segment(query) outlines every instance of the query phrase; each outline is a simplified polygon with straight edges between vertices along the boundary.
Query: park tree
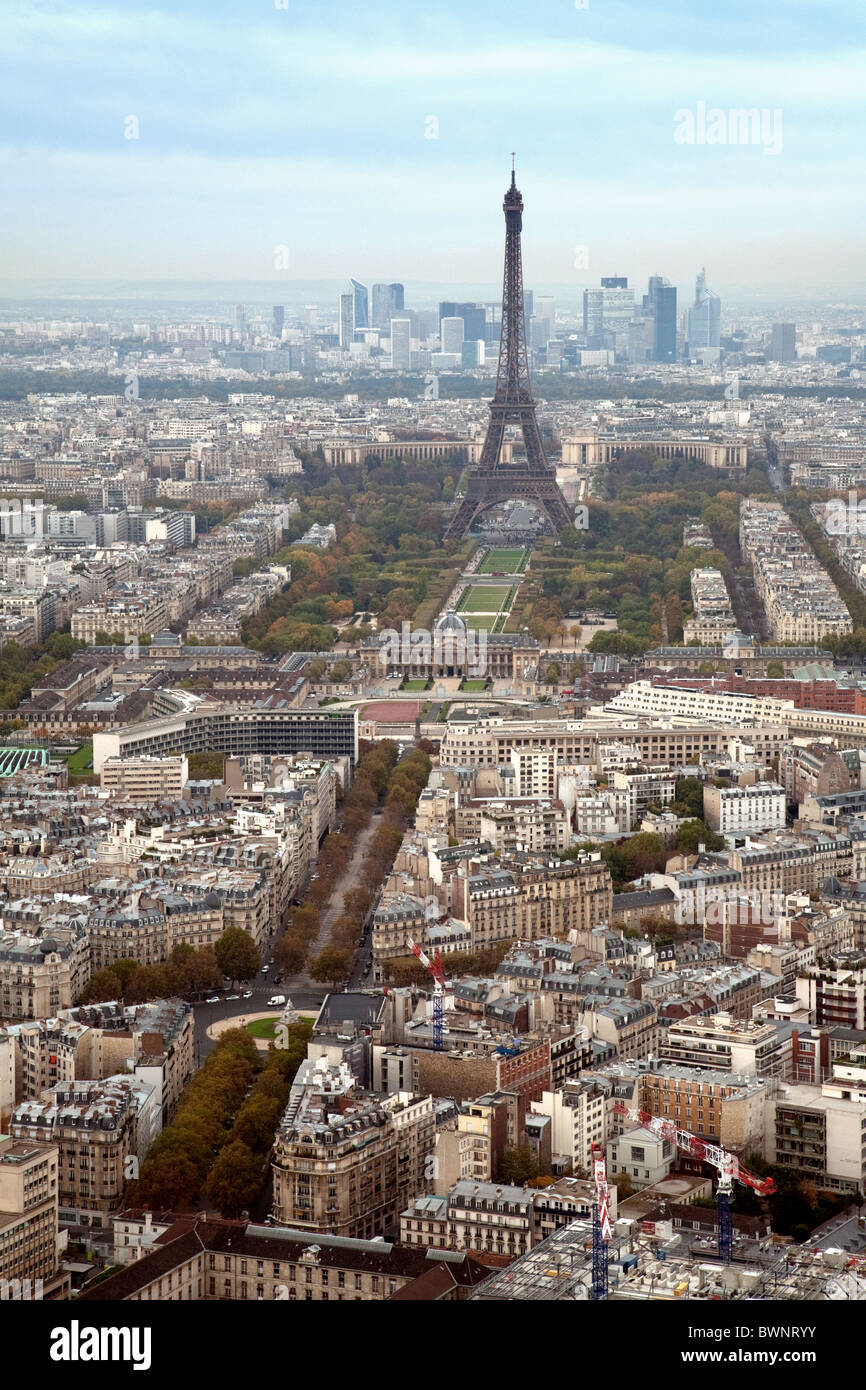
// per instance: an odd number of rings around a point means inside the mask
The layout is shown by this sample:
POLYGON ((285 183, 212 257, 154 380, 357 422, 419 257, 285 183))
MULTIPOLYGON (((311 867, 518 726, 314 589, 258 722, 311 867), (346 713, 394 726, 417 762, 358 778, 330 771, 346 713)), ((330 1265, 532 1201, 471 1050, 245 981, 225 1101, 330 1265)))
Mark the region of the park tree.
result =
POLYGON ((328 983, 334 986, 344 983, 348 974, 350 961, 350 952, 346 949, 329 946, 323 949, 318 956, 312 959, 309 966, 309 972, 313 979, 319 982, 328 983))
POLYGON ((296 974, 302 970, 306 959, 307 949, 303 936, 297 931, 292 931, 285 935, 276 942, 273 952, 274 963, 278 971, 290 974, 296 974))
POLYGON ((223 1147, 215 1162, 206 1182, 204 1195, 220 1212, 225 1219, 236 1219, 243 1211, 252 1209, 260 1193, 263 1177, 263 1164, 261 1156, 256 1155, 248 1146, 239 1140, 234 1140, 223 1147))
POLYGON ((234 982, 245 982, 254 978, 260 967, 259 951, 249 934, 239 927, 230 927, 214 942, 214 953, 219 966, 225 976, 234 982))

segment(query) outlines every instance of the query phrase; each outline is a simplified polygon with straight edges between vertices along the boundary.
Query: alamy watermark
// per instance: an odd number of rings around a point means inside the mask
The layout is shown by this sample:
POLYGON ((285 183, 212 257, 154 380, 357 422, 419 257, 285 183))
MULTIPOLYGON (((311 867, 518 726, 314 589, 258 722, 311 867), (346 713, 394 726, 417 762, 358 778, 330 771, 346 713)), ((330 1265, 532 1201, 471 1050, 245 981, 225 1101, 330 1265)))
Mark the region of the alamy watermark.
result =
POLYGON ((42 1278, 33 1279, 25 1278, 23 1279, 0 1279, 0 1301, 42 1301, 44 1297, 42 1278))
POLYGON ((44 532, 44 522, 45 504, 41 499, 33 500, 26 498, 0 498, 0 536, 42 536, 44 532))
POLYGON ((833 498, 824 505, 822 528, 826 534, 832 536, 866 536, 866 499, 859 499, 856 490, 849 490, 847 501, 840 498, 833 498))
POLYGON ((380 652, 389 667, 462 667, 473 677, 486 677, 488 667, 487 656, 488 632, 486 628, 472 629, 464 627, 460 630, 413 628, 410 622, 403 621, 399 632, 392 628, 381 630, 380 652))
POLYGON ((779 890, 744 890, 740 888, 729 889, 721 886, 707 888, 704 895, 696 899, 694 895, 686 896, 677 903, 674 914, 676 923, 680 925, 702 925, 706 922, 714 924, 770 926, 785 912, 785 895, 779 890))
POLYGON ((674 114, 674 143, 684 145, 743 146, 761 146, 765 155, 778 156, 783 150, 783 117, 781 108, 732 108, 708 107, 704 101, 699 101, 694 109, 680 108, 674 114))

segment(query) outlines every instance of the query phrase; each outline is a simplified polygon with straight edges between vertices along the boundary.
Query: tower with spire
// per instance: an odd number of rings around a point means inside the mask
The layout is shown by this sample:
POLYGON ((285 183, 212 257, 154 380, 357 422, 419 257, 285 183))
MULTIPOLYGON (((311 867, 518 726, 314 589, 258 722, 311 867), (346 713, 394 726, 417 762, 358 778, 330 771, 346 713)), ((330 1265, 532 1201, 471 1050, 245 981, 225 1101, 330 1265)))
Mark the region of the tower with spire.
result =
POLYGON ((490 418, 480 460, 469 476, 466 494, 460 501, 445 532, 445 539, 462 539, 483 512, 495 504, 514 499, 533 503, 543 512, 554 534, 573 522, 571 512, 556 482, 555 468, 547 461, 539 429, 529 373, 524 306, 521 242, 523 199, 516 182, 513 153, 511 181, 503 200, 506 228, 500 343, 496 390, 490 405, 490 418), (501 457, 506 425, 520 425, 525 455, 504 463, 501 457))

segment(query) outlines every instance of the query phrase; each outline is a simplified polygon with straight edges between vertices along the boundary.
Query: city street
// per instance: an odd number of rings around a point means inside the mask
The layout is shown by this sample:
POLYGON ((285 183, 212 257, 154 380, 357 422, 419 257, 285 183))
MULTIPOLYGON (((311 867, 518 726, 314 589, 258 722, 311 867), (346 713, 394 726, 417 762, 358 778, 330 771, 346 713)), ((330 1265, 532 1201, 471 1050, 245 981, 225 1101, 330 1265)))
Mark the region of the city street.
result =
MULTIPOLYGON (((223 997, 218 1004, 195 1003, 195 1032, 196 1064, 201 1066, 215 1046, 215 1042, 207 1034, 207 1028, 216 1021, 232 1018, 242 1019, 267 1010, 267 999, 276 993, 283 993, 299 1009, 317 1009, 329 991, 325 985, 302 985, 296 990, 285 980, 279 985, 272 984, 270 971, 267 975, 259 974, 251 985, 253 997, 249 999, 241 998, 230 1000, 223 997)), ((236 992, 243 996, 245 989, 241 988, 236 992)))

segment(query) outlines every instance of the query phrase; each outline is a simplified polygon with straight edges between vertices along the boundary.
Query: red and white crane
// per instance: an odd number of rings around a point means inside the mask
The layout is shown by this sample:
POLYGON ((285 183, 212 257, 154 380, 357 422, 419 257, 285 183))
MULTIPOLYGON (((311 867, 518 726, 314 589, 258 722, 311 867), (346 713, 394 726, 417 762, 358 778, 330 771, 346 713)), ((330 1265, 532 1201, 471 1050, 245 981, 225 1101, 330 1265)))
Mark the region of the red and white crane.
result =
POLYGON ((613 1107, 613 1112, 673 1143, 684 1152, 714 1167, 719 1174, 717 1189, 719 1248, 720 1257, 726 1262, 731 1261, 733 1241, 732 1237, 731 1202, 734 1180, 749 1187, 759 1195, 771 1196, 776 1190, 772 1177, 760 1178, 751 1173, 741 1165, 738 1158, 720 1146, 706 1142, 673 1122, 653 1115, 649 1112, 617 1102, 613 1107))
POLYGON ((601 1145, 593 1143, 591 1149, 595 1198, 593 1214, 592 1281, 592 1297, 594 1301, 606 1299, 608 1294, 608 1254, 607 1247, 612 1235, 610 1216, 610 1205, 604 1151, 601 1145))
POLYGON ((441 1050, 443 1038, 443 1005, 445 989, 445 979, 440 952, 437 947, 432 961, 425 953, 413 940, 409 939, 408 945, 420 962, 430 973, 434 979, 433 1000, 433 1045, 435 1050, 441 1050))

